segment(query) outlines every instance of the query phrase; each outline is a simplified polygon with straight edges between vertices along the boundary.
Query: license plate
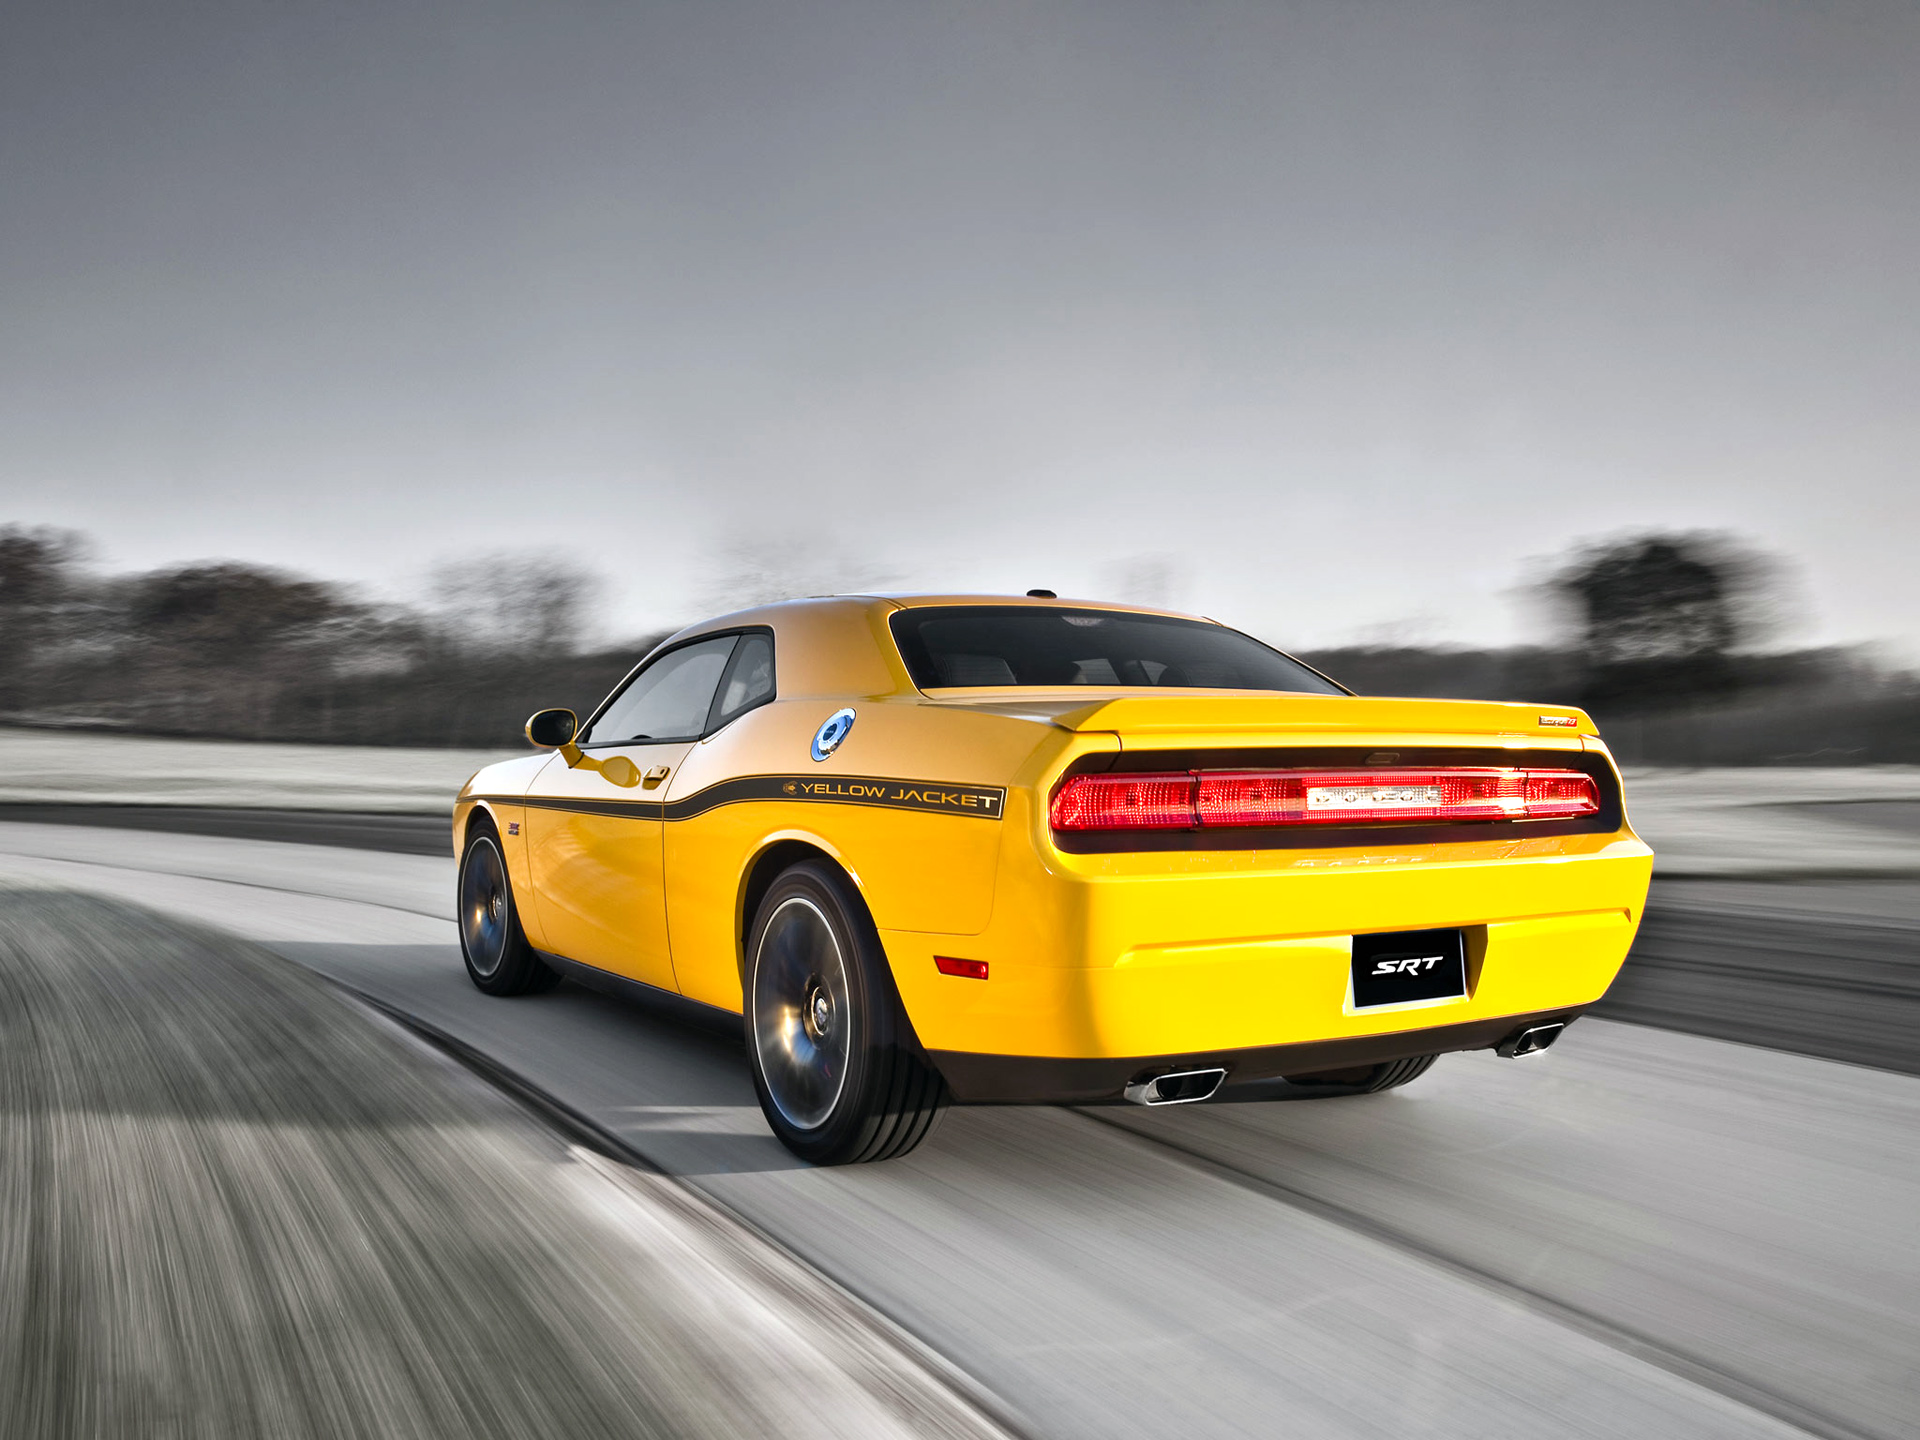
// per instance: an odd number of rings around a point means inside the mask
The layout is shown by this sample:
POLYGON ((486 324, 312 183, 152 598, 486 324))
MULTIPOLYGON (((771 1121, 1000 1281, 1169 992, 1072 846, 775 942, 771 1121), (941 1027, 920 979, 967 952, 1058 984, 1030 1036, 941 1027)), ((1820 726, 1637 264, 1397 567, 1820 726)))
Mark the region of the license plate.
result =
POLYGON ((1354 936, 1351 969, 1351 1009, 1360 1010, 1421 1007, 1462 999, 1467 993, 1463 934, 1457 928, 1359 935, 1354 936))

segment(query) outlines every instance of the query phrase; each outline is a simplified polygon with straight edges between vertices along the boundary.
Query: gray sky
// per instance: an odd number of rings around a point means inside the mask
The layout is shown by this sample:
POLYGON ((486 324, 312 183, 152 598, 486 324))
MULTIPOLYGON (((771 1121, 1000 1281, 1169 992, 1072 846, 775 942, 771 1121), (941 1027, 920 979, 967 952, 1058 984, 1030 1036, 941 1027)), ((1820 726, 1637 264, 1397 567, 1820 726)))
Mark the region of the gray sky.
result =
POLYGON ((690 618, 750 559, 816 589, 871 583, 1160 596, 1300 647, 1392 635, 1473 642, 1527 638, 1527 562, 1623 527, 1729 527, 1798 561, 1814 621, 1794 638, 1920 640, 1916 523, 1920 430, 1920 8, 1910 3, 1098 3, 220 4, 20 0, 0 35, 0 519, 87 529, 115 569, 227 554, 410 592, 435 558, 481 549, 560 546, 608 576, 623 630, 690 618))

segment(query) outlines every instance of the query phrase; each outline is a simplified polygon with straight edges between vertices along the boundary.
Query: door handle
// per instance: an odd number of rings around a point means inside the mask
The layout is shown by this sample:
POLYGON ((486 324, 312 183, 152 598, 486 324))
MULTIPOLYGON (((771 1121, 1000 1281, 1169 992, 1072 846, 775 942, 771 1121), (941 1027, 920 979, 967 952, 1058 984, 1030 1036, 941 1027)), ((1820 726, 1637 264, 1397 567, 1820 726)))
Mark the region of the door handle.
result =
POLYGON ((644 786, 649 789, 656 787, 666 779, 670 772, 670 767, 665 765, 658 765, 646 770, 643 779, 644 786))

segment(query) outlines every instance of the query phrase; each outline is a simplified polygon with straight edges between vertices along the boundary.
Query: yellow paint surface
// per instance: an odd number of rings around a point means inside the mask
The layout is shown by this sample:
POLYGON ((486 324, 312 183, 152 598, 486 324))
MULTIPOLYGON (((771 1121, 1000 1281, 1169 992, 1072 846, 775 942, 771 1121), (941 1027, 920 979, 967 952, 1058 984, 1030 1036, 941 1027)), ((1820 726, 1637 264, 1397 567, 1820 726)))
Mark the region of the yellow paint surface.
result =
POLYGON ((474 777, 455 812, 456 838, 476 806, 524 831, 505 850, 534 944, 599 948, 596 963, 718 1006, 739 1010, 745 888, 757 860, 775 845, 804 845, 840 864, 866 899, 915 1031, 929 1048, 1033 1056, 1129 1056, 1322 1040, 1584 1005, 1602 995, 1626 954, 1645 899, 1652 854, 1624 825, 1617 833, 1539 836, 1520 823, 1499 838, 1398 845, 1390 828, 1367 847, 1065 854, 1054 846, 1045 811, 1054 784, 1076 759, 1117 750, 1475 747, 1494 765, 1516 747, 1605 753, 1589 717, 1564 707, 1327 696, 1115 690, 915 690, 892 646, 885 619, 903 601, 844 597, 767 607, 694 627, 685 637, 748 625, 773 628, 778 698, 678 752, 656 793, 668 818, 571 819, 550 808, 609 787, 545 756, 487 768, 474 777), (1469 932, 1471 994, 1462 1002, 1415 1012, 1344 1013, 1352 934, 1458 926, 1469 932), (670 817, 741 777, 870 778, 1005 790, 999 817, 763 796, 670 817), (844 704, 858 716, 846 742, 824 762, 811 761, 807 745, 822 722, 844 704), (936 954, 988 961, 986 982, 939 975, 936 954), (1542 725, 1542 716, 1573 717, 1573 726, 1542 725))

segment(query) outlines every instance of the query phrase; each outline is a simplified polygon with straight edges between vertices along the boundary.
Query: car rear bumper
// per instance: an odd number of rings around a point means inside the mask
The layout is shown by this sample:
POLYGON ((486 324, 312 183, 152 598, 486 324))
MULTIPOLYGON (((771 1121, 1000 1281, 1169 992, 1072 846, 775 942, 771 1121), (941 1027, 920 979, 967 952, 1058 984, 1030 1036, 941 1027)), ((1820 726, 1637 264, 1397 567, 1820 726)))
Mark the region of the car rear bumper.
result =
POLYGON ((1498 1017, 1393 1033, 1240 1049, 1107 1058, 1040 1057, 929 1050, 928 1055, 944 1077, 957 1102, 971 1104, 1087 1103, 1120 1098, 1130 1082, 1174 1071, 1224 1069, 1226 1085, 1336 1071, 1428 1055, 1491 1048, 1529 1026, 1572 1021, 1585 1006, 1526 1015, 1498 1017))
POLYGON ((1490 1045, 1530 1017, 1575 1015, 1603 996, 1628 953, 1644 903, 1652 860, 1646 847, 1626 835, 1553 841, 1551 851, 1515 854, 1511 848, 1418 853, 1390 863, 1332 866, 1247 859, 1237 863, 1162 856, 1157 873, 1142 859, 1126 874, 1105 863, 1081 873, 1003 874, 992 923, 976 937, 882 930, 882 939, 918 1039, 949 1073, 956 1094, 996 1098, 1108 1094, 1145 1065, 1232 1055, 1240 1072, 1275 1051, 1271 1075, 1490 1045), (1350 987, 1354 935, 1447 928, 1464 932, 1468 993, 1422 1008, 1356 1008, 1350 987), (982 1076, 1020 1061, 1067 1062, 1056 1080, 992 1082, 982 1076), (939 956, 987 964, 987 979, 941 972, 939 956), (1348 1045, 1359 1059, 1321 1062, 1310 1047, 1348 1045))

